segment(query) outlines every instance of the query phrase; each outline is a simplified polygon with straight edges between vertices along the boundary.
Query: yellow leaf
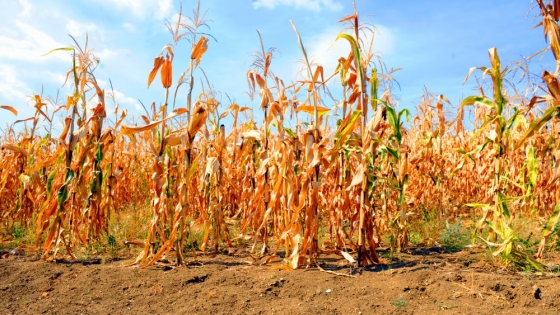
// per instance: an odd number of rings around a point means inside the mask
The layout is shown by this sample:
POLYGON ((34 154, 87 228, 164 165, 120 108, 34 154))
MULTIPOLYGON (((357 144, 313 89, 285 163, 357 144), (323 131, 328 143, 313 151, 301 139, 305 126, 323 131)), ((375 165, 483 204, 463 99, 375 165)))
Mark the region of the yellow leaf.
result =
MULTIPOLYGON (((296 108, 296 112, 298 112, 302 111, 310 114, 314 114, 315 106, 305 105, 304 105, 296 108)), ((319 115, 323 115, 330 111, 330 109, 328 108, 317 106, 317 109, 319 113, 319 115)))

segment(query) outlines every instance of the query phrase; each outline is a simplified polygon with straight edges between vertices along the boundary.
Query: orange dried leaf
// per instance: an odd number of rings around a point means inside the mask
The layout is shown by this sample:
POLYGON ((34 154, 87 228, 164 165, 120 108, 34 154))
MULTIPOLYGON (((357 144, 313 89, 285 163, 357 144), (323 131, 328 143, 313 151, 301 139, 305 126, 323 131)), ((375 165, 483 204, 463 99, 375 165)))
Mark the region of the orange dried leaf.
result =
POLYGON ((257 82, 260 88, 263 89, 265 88, 265 81, 262 77, 262 76, 257 73, 254 74, 257 82))
POLYGON ((266 55, 264 67, 264 69, 263 73, 265 77, 267 76, 269 67, 271 63, 272 53, 273 52, 268 52, 266 55))
POLYGON ((174 56, 173 50, 171 46, 169 45, 165 45, 162 50, 162 55, 163 53, 163 52, 167 50, 168 53, 172 56, 174 56))
POLYGON ((154 129, 156 127, 160 124, 165 121, 183 114, 187 112, 187 108, 177 108, 179 109, 174 110, 171 114, 164 119, 159 120, 143 126, 122 126, 121 131, 122 134, 126 135, 130 135, 135 133, 154 129))
POLYGON ((73 106, 75 102, 74 103, 74 98, 73 96, 69 96, 67 97, 66 110, 69 110, 73 106))
MULTIPOLYGON (((296 108, 296 112, 301 112, 299 111, 305 112, 310 114, 314 114, 315 106, 308 105, 304 105, 296 108)), ((331 110, 328 108, 323 107, 319 106, 316 106, 317 109, 319 113, 319 115, 323 115, 329 112, 331 110)))
POLYGON ((18 114, 17 110, 13 107, 8 105, 0 105, 0 108, 7 110, 11 112, 15 115, 17 116, 18 114))
POLYGON ((338 21, 341 22, 349 21, 356 18, 357 17, 356 14, 351 14, 353 15, 349 15, 345 17, 344 17, 340 20, 338 21))
POLYGON ((23 148, 10 144, 4 144, 3 146, 2 144, 2 149, 7 149, 13 151, 22 155, 27 156, 28 154, 23 148))
POLYGON ((163 65, 164 61, 164 57, 163 56, 159 56, 155 58, 154 59, 154 65, 152 70, 149 75, 148 82, 148 88, 155 77, 160 67, 163 65))
POLYGON ((64 140, 69 130, 72 119, 68 117, 65 120, 65 126, 63 132, 62 131, 60 138, 59 136, 60 141, 64 142, 64 140))
POLYGON ((208 44, 208 39, 204 36, 200 36, 199 40, 195 46, 193 48, 191 54, 191 59, 196 60, 196 64, 198 64, 199 63, 202 56, 207 50, 208 44))

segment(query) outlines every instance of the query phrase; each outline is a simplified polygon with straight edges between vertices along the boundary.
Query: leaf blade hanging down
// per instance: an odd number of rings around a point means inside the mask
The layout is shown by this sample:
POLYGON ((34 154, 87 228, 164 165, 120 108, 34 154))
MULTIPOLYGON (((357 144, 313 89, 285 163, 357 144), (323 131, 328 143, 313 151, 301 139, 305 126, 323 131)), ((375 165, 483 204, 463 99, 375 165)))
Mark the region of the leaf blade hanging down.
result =
POLYGON ((164 64, 165 60, 163 56, 159 56, 154 58, 154 64, 153 68, 150 73, 148 79, 148 89, 157 74, 157 73, 161 66, 164 64))
POLYGON ((202 127, 205 123, 208 115, 208 112, 206 108, 202 105, 198 105, 193 112, 191 119, 188 125, 188 127, 189 141, 193 141, 196 134, 202 127))
POLYGON ((200 36, 199 40, 195 46, 193 48, 191 54, 191 59, 194 60, 196 66, 200 63, 202 56, 207 50, 208 46, 208 39, 204 36, 200 36))

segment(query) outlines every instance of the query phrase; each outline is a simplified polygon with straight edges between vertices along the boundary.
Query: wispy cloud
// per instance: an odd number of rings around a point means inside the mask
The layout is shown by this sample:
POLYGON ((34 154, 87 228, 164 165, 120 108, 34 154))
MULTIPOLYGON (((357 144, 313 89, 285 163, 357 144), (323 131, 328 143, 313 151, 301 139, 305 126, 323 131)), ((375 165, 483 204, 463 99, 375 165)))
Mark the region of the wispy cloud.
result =
POLYGON ((343 7, 340 3, 332 0, 253 0, 253 8, 256 9, 263 7, 269 9, 273 9, 278 6, 293 6, 297 9, 302 9, 314 11, 318 12, 323 10, 336 11, 340 11, 343 7))
POLYGON ((126 57, 126 56, 130 57, 130 51, 126 49, 116 49, 103 48, 103 49, 94 51, 94 55, 98 57, 102 62, 106 62, 108 60, 121 59, 126 57))
POLYGON ((131 32, 135 32, 136 30, 136 26, 135 28, 134 24, 130 23, 123 23, 122 25, 124 29, 125 29, 131 32))
POLYGON ((138 111, 143 110, 138 100, 134 98, 129 96, 118 90, 112 90, 110 84, 106 81, 102 79, 97 79, 99 86, 106 91, 106 104, 108 112, 113 112, 114 110, 113 101, 118 104, 119 104, 121 108, 126 108, 133 109, 138 111))
POLYGON ((44 61, 49 58, 53 58, 68 59, 60 54, 52 54, 47 57, 42 58, 43 55, 53 49, 66 46, 60 43, 47 34, 22 21, 16 20, 15 23, 16 28, 8 35, 0 35, 0 62, 4 59, 17 60, 31 62, 39 62, 44 61))
POLYGON ((92 35, 92 34, 97 36, 101 39, 104 40, 104 35, 102 31, 99 26, 92 22, 86 23, 79 22, 71 19, 66 23, 66 29, 70 35, 77 36, 82 36, 86 34, 92 35))
POLYGON ((21 17, 28 17, 33 7, 29 2, 28 0, 18 0, 19 3, 22 8, 22 10, 20 14, 21 17))
POLYGON ((134 15, 139 18, 145 19, 146 18, 162 19, 167 18, 174 12, 173 0, 102 0, 107 4, 114 5, 116 9, 123 11, 131 12, 134 15))
POLYGON ((20 103, 21 101, 26 99, 29 94, 31 93, 31 89, 23 82, 19 79, 20 77, 15 66, 12 65, 0 64, 0 99, 7 102, 16 102, 20 103))

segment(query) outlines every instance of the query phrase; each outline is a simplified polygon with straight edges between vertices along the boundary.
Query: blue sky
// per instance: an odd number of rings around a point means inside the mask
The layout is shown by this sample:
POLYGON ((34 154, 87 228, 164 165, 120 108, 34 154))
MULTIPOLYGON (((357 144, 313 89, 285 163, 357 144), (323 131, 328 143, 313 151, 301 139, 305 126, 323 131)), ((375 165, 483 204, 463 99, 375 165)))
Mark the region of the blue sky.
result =
MULTIPOLYGON (((109 78, 117 92, 118 103, 136 117, 143 113, 137 99, 147 105, 154 101, 161 104, 163 92, 160 84, 154 84, 147 90, 147 78, 155 58, 164 46, 173 40, 163 24, 165 19, 174 22, 181 3, 184 15, 191 15, 197 1, 151 0, 42 1, 20 0, 3 2, 0 21, 0 104, 12 105, 20 112, 17 118, 6 111, 0 112, 0 129, 17 119, 29 118, 34 113, 29 96, 41 93, 55 97, 59 88, 61 100, 69 94, 68 88, 61 88, 71 60, 67 52, 41 56, 53 48, 64 47, 74 44, 67 34, 72 34, 80 43, 84 42, 86 31, 89 35, 89 45, 102 62, 94 74, 103 88, 109 88, 109 78)), ((474 93, 475 79, 462 84, 470 67, 489 65, 488 48, 497 47, 503 64, 525 57, 546 46, 541 28, 535 28, 537 9, 527 13, 534 3, 529 0, 411 1, 356 0, 359 14, 378 29, 374 46, 388 68, 403 68, 394 75, 400 87, 395 86, 393 92, 399 100, 399 107, 414 110, 426 85, 433 93, 446 95, 455 106, 462 98, 474 93)), ((252 103, 245 93, 248 89, 245 75, 252 62, 250 53, 261 48, 256 29, 261 32, 266 48, 274 47, 278 49, 271 66, 272 71, 287 83, 294 80, 301 65, 297 62, 302 58, 290 20, 297 26, 311 59, 324 65, 327 74, 333 71, 338 57, 347 56, 349 44, 341 41, 332 46, 337 35, 344 27, 336 21, 353 12, 351 0, 201 0, 201 8, 206 14, 211 33, 218 41, 211 41, 200 65, 217 91, 224 110, 229 102, 226 94, 239 104, 255 108, 255 115, 260 115, 257 100, 252 103)), ((175 48, 174 81, 188 68, 190 44, 184 40, 175 48)), ((548 51, 541 61, 533 60, 531 69, 537 76, 545 69, 554 69, 552 55, 548 51)), ((179 91, 177 106, 185 106, 186 86, 179 91)), ((199 91, 202 74, 199 70, 195 75, 195 91, 199 91)), ((325 99, 325 106, 333 107, 332 101, 325 99)), ((342 98, 334 88, 334 98, 342 98)))

